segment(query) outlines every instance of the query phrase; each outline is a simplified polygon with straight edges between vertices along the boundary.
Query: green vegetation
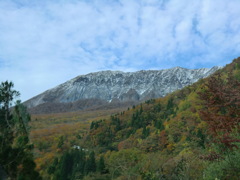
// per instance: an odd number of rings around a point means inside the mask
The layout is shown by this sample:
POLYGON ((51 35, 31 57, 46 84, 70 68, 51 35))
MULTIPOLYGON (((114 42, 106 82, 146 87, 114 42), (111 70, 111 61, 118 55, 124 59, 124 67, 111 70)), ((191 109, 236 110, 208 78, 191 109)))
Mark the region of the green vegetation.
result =
POLYGON ((105 119, 109 117, 109 115, 114 114, 122 110, 122 108, 107 110, 84 111, 64 113, 50 114, 32 115, 32 119, 30 123, 31 127, 30 138, 33 143, 35 147, 34 152, 35 161, 37 166, 37 171, 42 175, 43 179, 49 179, 53 175, 46 172, 50 164, 54 162, 55 157, 60 159, 64 152, 72 149, 74 145, 81 146, 79 147, 87 148, 89 143, 91 143, 87 141, 87 136, 89 128, 91 122, 100 119, 105 119))
POLYGON ((102 155, 100 158, 98 162, 96 162, 95 155, 93 151, 89 153, 82 149, 76 149, 65 152, 60 159, 56 158, 55 159, 53 163, 49 166, 48 170, 48 174, 52 175, 52 178, 58 180, 66 180, 77 179, 81 179, 87 176, 93 176, 93 174, 97 174, 102 175, 106 174, 108 172, 105 167, 104 157, 102 155))
POLYGON ((240 178, 240 158, 239 154, 240 142, 240 93, 239 70, 240 58, 233 61, 233 63, 227 66, 210 77, 160 99, 150 100, 123 113, 113 115, 108 119, 99 120, 92 123, 89 134, 92 144, 92 148, 98 154, 104 154, 106 161, 106 165, 112 178, 127 179, 234 179, 240 178))
POLYGON ((32 155, 33 146, 29 140, 29 128, 28 123, 30 120, 30 115, 26 112, 26 108, 18 101, 12 111, 10 111, 10 107, 12 102, 15 97, 19 96, 19 92, 12 89, 14 85, 10 82, 6 81, 6 82, 1 83, 0 88, 0 166, 2 169, 10 179, 14 179, 23 180, 41 179, 38 172, 34 171, 36 166, 33 160, 33 153, 32 155))
MULTIPOLYGON (((36 145, 34 152, 37 169, 44 179, 62 179, 66 180, 81 179, 139 179, 148 180, 203 179, 207 180, 218 179, 226 179, 237 180, 240 176, 240 85, 240 57, 213 75, 194 84, 160 99, 152 99, 121 112, 117 111, 69 113, 49 115, 33 115, 31 138, 36 145)), ((27 122, 29 118, 24 109, 20 115, 18 108, 22 105, 18 104, 13 113, 6 114, 1 112, 1 120, 7 127, 10 122, 15 124, 14 132, 19 128, 19 133, 13 133, 15 140, 7 140, 10 148, 20 147, 24 149, 24 153, 31 154, 30 148, 27 152, 27 147, 31 145, 26 137, 18 134, 26 134, 28 130, 23 122, 27 122), (9 121, 4 120, 7 116, 9 121)), ((14 171, 5 167, 3 162, 4 158, 1 158, 1 164, 7 174, 14 171)), ((14 174, 18 174, 23 166, 16 165, 18 171, 14 174)), ((6 112, 6 108, 2 100, 1 108, 6 112)), ((5 134, 1 130, 1 137, 5 134)))

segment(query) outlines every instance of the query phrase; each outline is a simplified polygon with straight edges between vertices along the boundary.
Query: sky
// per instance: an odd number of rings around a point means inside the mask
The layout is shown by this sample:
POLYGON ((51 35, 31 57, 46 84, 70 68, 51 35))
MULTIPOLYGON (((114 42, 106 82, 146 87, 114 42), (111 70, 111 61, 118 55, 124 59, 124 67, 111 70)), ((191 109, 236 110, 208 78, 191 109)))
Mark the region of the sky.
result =
POLYGON ((154 69, 164 69, 178 66, 192 69, 217 66, 224 66, 240 55, 240 0, 113 0, 0 0, 0 81, 13 81, 16 90, 20 91, 22 101, 26 100, 77 76, 97 71, 108 70, 132 71, 154 69))

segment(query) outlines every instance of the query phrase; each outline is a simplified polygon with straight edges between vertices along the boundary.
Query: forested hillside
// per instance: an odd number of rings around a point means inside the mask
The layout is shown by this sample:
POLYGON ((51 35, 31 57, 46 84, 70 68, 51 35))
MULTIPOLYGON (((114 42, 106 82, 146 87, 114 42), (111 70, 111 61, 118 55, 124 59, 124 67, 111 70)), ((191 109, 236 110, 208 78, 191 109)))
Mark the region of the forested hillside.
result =
POLYGON ((61 157, 57 157, 50 167, 49 176, 54 178, 65 177, 64 179, 76 179, 80 178, 91 179, 182 179, 239 179, 240 175, 240 64, 240 57, 221 70, 218 71, 210 77, 160 99, 151 99, 138 106, 134 106, 125 111, 120 112, 105 119, 100 119, 91 123, 89 134, 83 138, 84 144, 88 149, 71 150, 67 152, 61 157), (70 169, 67 172, 58 170, 66 166, 70 169), (78 162, 73 160, 78 156, 78 162))
POLYGON ((84 179, 140 179, 151 180, 164 179, 168 180, 183 179, 239 179, 240 173, 240 57, 208 78, 203 79, 192 85, 159 99, 150 99, 139 105, 117 110, 102 110, 42 115, 33 115, 30 123, 30 117, 23 106, 18 102, 14 108, 10 109, 10 104, 15 96, 20 94, 16 91, 11 89, 13 84, 6 82, 1 85, 0 98, 1 106, 0 117, 1 121, 0 142, 0 166, 1 178, 10 177, 14 179, 41 179, 40 175, 45 179, 65 180, 84 179), (30 132, 29 122, 32 127, 30 132))

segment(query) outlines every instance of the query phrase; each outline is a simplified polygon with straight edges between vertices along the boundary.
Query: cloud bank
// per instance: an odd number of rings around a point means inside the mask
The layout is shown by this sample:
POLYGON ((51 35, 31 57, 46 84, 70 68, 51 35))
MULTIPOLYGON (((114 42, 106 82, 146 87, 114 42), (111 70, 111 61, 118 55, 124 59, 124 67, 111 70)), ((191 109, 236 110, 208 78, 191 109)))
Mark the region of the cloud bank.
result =
POLYGON ((197 0, 193 1, 187 0, 121 0, 117 1, 109 0, 91 0, 87 1, 79 0, 71 0, 67 1, 61 0, 5 0, 0 2, 0 81, 11 80, 15 83, 16 87, 22 94, 21 99, 26 100, 37 94, 55 86, 78 75, 103 70, 113 70, 132 71, 144 69, 160 69, 178 66, 189 68, 211 67, 215 65, 224 65, 240 54, 240 0, 197 0))

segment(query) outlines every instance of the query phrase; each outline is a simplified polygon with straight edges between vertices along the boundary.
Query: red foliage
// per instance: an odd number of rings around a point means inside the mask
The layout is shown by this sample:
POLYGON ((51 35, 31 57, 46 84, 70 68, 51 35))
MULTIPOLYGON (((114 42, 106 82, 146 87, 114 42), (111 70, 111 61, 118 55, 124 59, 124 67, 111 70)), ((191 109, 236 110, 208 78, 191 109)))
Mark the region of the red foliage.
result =
POLYGON ((237 148, 239 148, 233 143, 237 142, 240 142, 240 139, 238 139, 231 137, 232 136, 228 133, 226 133, 221 137, 219 138, 220 142, 230 149, 232 150, 234 147, 237 148))
POLYGON ((160 143, 159 144, 162 149, 166 148, 168 144, 168 140, 166 131, 164 130, 160 132, 160 143))
POLYGON ((238 146, 233 144, 240 141, 240 140, 232 137, 231 134, 236 128, 239 132, 240 122, 240 82, 233 77, 230 72, 227 79, 225 80, 221 77, 221 73, 211 77, 208 82, 205 86, 204 91, 199 94, 202 100, 204 100, 204 108, 200 113, 202 119, 208 123, 209 133, 214 137, 216 142, 223 144, 226 148, 231 149, 238 146))
POLYGON ((204 155, 200 156, 200 159, 211 161, 215 161, 223 159, 223 157, 219 154, 218 154, 215 152, 210 152, 210 154, 206 155, 204 155))

